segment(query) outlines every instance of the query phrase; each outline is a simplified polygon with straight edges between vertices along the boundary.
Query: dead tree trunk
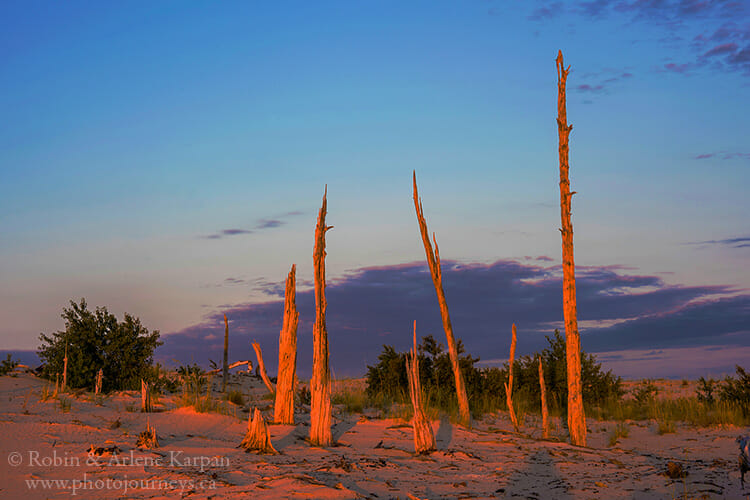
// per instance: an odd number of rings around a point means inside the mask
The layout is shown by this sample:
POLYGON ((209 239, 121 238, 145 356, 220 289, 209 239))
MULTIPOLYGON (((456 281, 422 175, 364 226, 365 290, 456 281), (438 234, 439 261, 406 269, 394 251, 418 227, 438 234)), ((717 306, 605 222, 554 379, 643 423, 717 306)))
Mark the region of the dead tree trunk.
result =
POLYGON ((151 398, 149 388, 149 384, 142 379, 141 392, 142 412, 151 412, 151 398))
POLYGON ((67 336, 66 339, 64 358, 64 363, 62 379, 61 392, 65 392, 66 391, 67 383, 67 373, 68 357, 68 353, 67 336))
POLYGON ((558 76, 558 116, 557 120, 559 140, 560 192, 563 275, 563 299, 566 343, 568 398, 568 426, 572 445, 586 446, 586 426, 582 395, 580 343, 577 320, 573 231, 571 219, 571 202, 574 192, 570 192, 569 171, 569 147, 568 140, 572 125, 567 125, 566 102, 566 81, 570 69, 564 67, 562 54, 560 50, 556 60, 558 76))
POLYGON ((299 314, 296 308, 296 266, 293 264, 286 282, 285 303, 284 317, 279 340, 279 358, 277 380, 277 387, 274 412, 274 421, 277 423, 294 425, 294 396, 296 372, 297 340, 297 330, 299 314))
POLYGON ((546 439, 550 437, 549 418, 546 394, 546 388, 544 378, 544 373, 542 359, 540 354, 539 359, 539 378, 541 397, 541 410, 542 416, 543 438, 546 439))
POLYGON ((415 449, 416 453, 421 454, 425 454, 436 449, 436 444, 432 428, 424 413, 422 401, 421 385, 419 371, 416 337, 416 320, 414 321, 413 348, 409 356, 407 356, 407 373, 409 384, 410 396, 414 411, 414 416, 413 425, 415 449))
POLYGON ((428 263, 432 277, 438 300, 443 324, 446 335, 450 358, 454 374, 458 401, 461 424, 467 427, 471 427, 471 418, 466 390, 459 364, 458 352, 443 288, 439 250, 434 233, 433 240, 435 247, 433 252, 421 203, 418 195, 415 171, 413 177, 413 194, 416 213, 428 263))
POLYGON ((97 373, 95 384, 95 395, 99 394, 102 388, 103 376, 103 371, 104 370, 100 369, 97 373))
POLYGON ((508 381, 505 385, 507 402, 509 413, 509 415, 515 430, 517 432, 519 428, 517 418, 514 409, 512 401, 513 373, 514 358, 517 339, 515 323, 512 326, 512 339, 510 348, 509 365, 509 374, 508 381))
POLYGON ((223 363, 223 373, 222 388, 222 392, 226 392, 226 388, 228 377, 228 337, 229 333, 228 324, 228 320, 226 314, 224 314, 225 332, 224 340, 223 363))
POLYGON ((248 430, 244 438, 239 446, 247 451, 256 451, 263 454, 278 454, 271 442, 267 426, 260 411, 257 407, 249 414, 248 430))
POLYGON ((316 227, 314 252, 313 257, 316 312, 313 333, 314 350, 313 355, 313 371, 310 384, 311 392, 311 419, 310 440, 313 445, 328 446, 332 445, 331 420, 332 416, 331 395, 331 385, 329 359, 329 346, 326 325, 326 312, 327 304, 325 294, 325 233, 334 226, 326 226, 325 218, 327 211, 327 187, 326 187, 316 227))
POLYGON ((253 342, 252 346, 255 351, 258 362, 258 368, 261 378, 268 389, 273 395, 276 391, 276 390, 273 384, 268 377, 267 374, 264 363, 260 346, 257 342, 253 342))

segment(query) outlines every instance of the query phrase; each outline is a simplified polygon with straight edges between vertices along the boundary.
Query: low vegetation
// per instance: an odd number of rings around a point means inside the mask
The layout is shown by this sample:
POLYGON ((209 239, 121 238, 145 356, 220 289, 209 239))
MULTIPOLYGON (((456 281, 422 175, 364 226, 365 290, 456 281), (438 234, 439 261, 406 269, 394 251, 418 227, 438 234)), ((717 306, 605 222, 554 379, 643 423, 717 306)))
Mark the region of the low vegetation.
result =
POLYGON ((7 354, 7 358, 0 363, 0 376, 6 375, 12 371, 18 366, 19 362, 11 359, 11 354, 7 354))

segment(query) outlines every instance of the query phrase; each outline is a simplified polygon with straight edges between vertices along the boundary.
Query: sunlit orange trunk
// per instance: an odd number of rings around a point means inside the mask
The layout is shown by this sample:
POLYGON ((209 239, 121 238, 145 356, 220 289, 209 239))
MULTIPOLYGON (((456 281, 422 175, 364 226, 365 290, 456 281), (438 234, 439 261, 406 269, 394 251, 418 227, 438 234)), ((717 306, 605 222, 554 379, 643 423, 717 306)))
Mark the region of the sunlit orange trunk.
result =
POLYGON ((510 348, 509 363, 509 376, 508 381, 505 385, 507 402, 510 418, 515 430, 518 431, 518 423, 512 401, 513 374, 513 370, 515 351, 517 341, 516 328, 515 323, 512 326, 512 339, 510 348))
POLYGON ((224 314, 225 332, 224 342, 223 361, 223 371, 222 388, 222 392, 225 392, 227 383, 228 375, 228 336, 229 332, 228 327, 228 320, 226 314, 224 314))
POLYGON ((433 237, 435 248, 433 252, 421 203, 418 196, 416 178, 417 173, 413 172, 413 195, 417 217, 428 263, 431 273, 439 304, 443 324, 446 335, 450 358, 455 380, 461 424, 467 427, 471 427, 471 418, 466 390, 459 364, 458 352, 443 288, 439 251, 434 232, 433 237))
POLYGON ((560 179, 560 192, 563 274, 563 297, 567 361, 568 407, 568 426, 572 444, 586 446, 586 426, 582 395, 580 348, 580 339, 578 330, 577 319, 573 233, 571 218, 571 195, 569 177, 569 150, 568 137, 573 125, 567 125, 566 102, 566 82, 569 69, 564 67, 562 54, 560 50, 556 60, 558 76, 558 120, 560 179))
POLYGON ((333 226, 326 226, 325 219, 327 211, 327 188, 326 188, 318 218, 315 234, 315 242, 313 258, 316 313, 313 332, 314 349, 313 354, 313 371, 310 385, 311 395, 311 418, 310 441, 313 445, 328 446, 332 445, 331 420, 332 416, 331 397, 331 385, 329 359, 329 348, 326 325, 325 268, 325 233, 333 226))
POLYGON ((256 451, 263 454, 276 454, 278 453, 272 445, 266 424, 261 413, 258 408, 256 408, 249 414, 248 429, 246 435, 239 446, 247 451, 256 451))
POLYGON ((542 426, 543 428, 543 438, 549 438, 550 433, 549 424, 549 417, 547 403, 546 392, 546 388, 544 378, 544 374, 542 360, 541 356, 539 356, 539 378, 541 397, 542 426))
POLYGON ((413 424, 415 451, 419 454, 425 454, 436 449, 436 444, 432 428, 424 413, 422 401, 421 384, 419 374, 419 367, 417 351, 416 334, 416 319, 414 323, 413 348, 407 358, 407 374, 409 383, 410 395, 414 411, 413 424))
POLYGON ((286 283, 284 318, 279 340, 279 358, 274 417, 276 423, 294 425, 294 395, 296 371, 297 343, 297 331, 299 314, 296 308, 296 266, 292 265, 286 283))
POLYGON ((275 393, 275 387, 268 377, 263 359, 262 354, 261 348, 257 342, 253 342, 252 346, 255 352, 258 362, 258 370, 263 381, 269 391, 273 394, 275 393))

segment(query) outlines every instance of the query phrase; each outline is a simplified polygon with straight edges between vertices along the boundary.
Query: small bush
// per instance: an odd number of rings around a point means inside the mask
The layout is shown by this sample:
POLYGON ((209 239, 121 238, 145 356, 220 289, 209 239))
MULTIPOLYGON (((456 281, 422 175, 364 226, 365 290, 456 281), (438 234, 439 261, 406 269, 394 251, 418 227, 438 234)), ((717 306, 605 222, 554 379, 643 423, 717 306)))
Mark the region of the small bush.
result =
POLYGON ((629 435, 629 428, 627 424, 621 422, 617 423, 615 427, 609 436, 608 446, 611 447, 617 444, 620 438, 627 438, 629 435))
POLYGON ((640 405, 644 405, 650 403, 654 401, 658 393, 658 388, 651 380, 647 379, 642 381, 640 385, 635 388, 633 392, 633 396, 636 402, 640 405))
POLYGON ((700 377, 698 381, 698 388, 696 389, 696 393, 697 399, 701 402, 708 404, 713 404, 715 400, 714 395, 715 390, 717 382, 714 379, 710 378, 707 381, 704 377, 700 377))
POLYGON ((667 419, 661 419, 657 421, 657 434, 662 435, 669 433, 676 433, 675 422, 667 419))
POLYGON ((224 394, 223 399, 231 402, 238 406, 243 406, 245 402, 244 403, 244 398, 241 392, 236 390, 232 390, 224 394))
POLYGON ((727 376, 722 383, 719 389, 719 398, 724 402, 739 405, 743 410, 743 415, 747 416, 750 415, 750 375, 740 366, 736 364, 736 369, 737 379, 727 376))
POLYGON ((7 358, 0 363, 0 376, 6 375, 12 371, 18 366, 19 362, 11 359, 11 354, 7 354, 7 358))

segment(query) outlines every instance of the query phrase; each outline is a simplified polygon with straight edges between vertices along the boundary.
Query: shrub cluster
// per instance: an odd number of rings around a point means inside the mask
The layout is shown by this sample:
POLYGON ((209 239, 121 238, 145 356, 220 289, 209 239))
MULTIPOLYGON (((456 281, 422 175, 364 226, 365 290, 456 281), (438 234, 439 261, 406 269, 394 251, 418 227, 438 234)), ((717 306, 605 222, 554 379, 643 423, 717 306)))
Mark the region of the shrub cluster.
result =
MULTIPOLYGON (((532 408, 540 409, 540 389, 538 375, 538 356, 543 359, 545 380, 548 400, 551 409, 564 412, 567 405, 567 377, 565 340, 556 329, 552 337, 546 336, 549 346, 537 355, 521 357, 514 362, 514 400, 524 400, 532 408)), ((455 384, 449 354, 431 335, 423 338, 418 348, 420 363, 420 376, 428 405, 451 411, 456 407, 455 384)), ((466 386, 472 412, 476 415, 499 408, 505 408, 506 400, 504 383, 508 380, 508 363, 501 367, 479 368, 475 365, 480 359, 465 353, 464 344, 459 340, 457 344, 461 369, 466 386)), ((376 365, 368 367, 366 392, 370 401, 408 401, 408 384, 406 372, 406 353, 399 353, 391 346, 385 345, 376 365)), ((610 371, 604 371, 593 355, 582 352, 581 358, 582 368, 583 398, 586 405, 599 405, 610 399, 619 399, 624 393, 621 380, 610 371)))

